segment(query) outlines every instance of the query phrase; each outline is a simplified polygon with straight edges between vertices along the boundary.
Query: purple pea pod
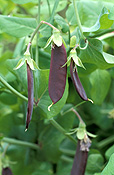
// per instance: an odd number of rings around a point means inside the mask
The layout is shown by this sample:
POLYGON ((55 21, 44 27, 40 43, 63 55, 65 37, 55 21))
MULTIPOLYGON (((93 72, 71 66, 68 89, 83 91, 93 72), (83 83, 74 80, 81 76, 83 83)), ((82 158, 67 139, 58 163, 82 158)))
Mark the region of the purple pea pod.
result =
POLYGON ((4 168, 2 170, 2 175, 13 175, 13 174, 10 168, 8 167, 4 168))
POLYGON ((84 175, 85 173, 86 166, 88 157, 88 154, 89 148, 91 144, 90 140, 89 139, 87 143, 84 142, 84 140, 78 140, 76 151, 76 153, 74 158, 73 167, 72 165, 71 175, 84 175))
POLYGON ((63 44, 59 47, 58 46, 54 44, 52 47, 51 56, 50 72, 49 75, 49 83, 48 87, 49 91, 49 95, 53 103, 54 104, 58 102, 62 97, 64 92, 66 83, 67 68, 66 64, 65 66, 63 66, 67 61, 67 55, 65 47, 63 44))
POLYGON ((31 70, 29 65, 27 63, 27 74, 28 88, 28 104, 27 109, 26 124, 26 131, 28 128, 29 124, 31 120, 33 110, 34 96, 34 87, 33 78, 33 74, 32 70, 31 70))
POLYGON ((88 101, 88 99, 85 91, 78 76, 78 75, 75 64, 73 60, 74 59, 71 59, 70 68, 70 70, 71 78, 75 87, 75 88, 79 95, 82 99, 83 100, 88 101))

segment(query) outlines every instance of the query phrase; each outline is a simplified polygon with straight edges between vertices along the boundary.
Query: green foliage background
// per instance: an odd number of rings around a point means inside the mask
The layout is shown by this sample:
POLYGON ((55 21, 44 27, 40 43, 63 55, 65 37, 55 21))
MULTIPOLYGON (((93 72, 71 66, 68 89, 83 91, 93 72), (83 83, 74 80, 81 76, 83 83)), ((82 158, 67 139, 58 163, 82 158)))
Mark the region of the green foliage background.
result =
MULTIPOLYGON (((50 62, 51 46, 48 46, 45 50, 44 47, 48 39, 51 35, 51 28, 43 24, 39 31, 39 36, 34 38, 32 45, 32 57, 38 63, 39 70, 34 71, 35 83, 35 98, 38 96, 39 101, 38 106, 34 106, 34 109, 29 129, 26 133, 25 130, 25 122, 27 106, 27 101, 24 100, 15 95, 0 82, 0 134, 1 138, 0 157, 0 172, 3 166, 10 166, 15 175, 29 175, 51 175, 55 173, 57 175, 69 175, 71 170, 76 148, 76 145, 72 142, 62 133, 53 126, 50 119, 54 118, 68 133, 71 129, 78 126, 79 122, 73 112, 63 113, 71 107, 76 105, 82 102, 74 88, 70 78, 70 72, 68 67, 67 85, 62 99, 52 107, 50 113, 48 110, 48 106, 52 103, 48 93, 48 81, 50 62), (13 139, 13 144, 8 144, 8 138, 13 139), (22 141, 21 143, 28 143, 23 145, 15 141, 22 141), (38 150, 33 147, 38 145, 38 150), (33 146, 28 146, 31 142, 33 146)), ((78 73, 88 97, 94 101, 94 104, 87 102, 76 108, 82 117, 87 127, 87 131, 97 135, 97 137, 92 139, 92 145, 90 149, 85 175, 113 175, 114 149, 113 143, 114 139, 114 95, 113 91, 114 87, 114 18, 114 4, 113 0, 92 1, 88 0, 82 0, 76 1, 83 31, 89 42, 88 46, 85 50, 81 49, 77 49, 78 55, 87 70, 78 67, 78 73)), ((62 0, 38 0, 0 0, 0 76, 16 90, 27 97, 27 85, 26 66, 24 65, 18 70, 13 70, 20 58, 22 58, 31 35, 37 26, 39 21, 48 21, 60 30, 61 30, 61 34, 65 41, 67 46, 67 53, 69 56, 70 44, 70 37, 76 35, 76 43, 79 43, 82 48, 84 43, 80 42, 80 34, 75 15, 72 1, 62 0), (40 15, 39 12, 39 6, 40 8, 40 15)))

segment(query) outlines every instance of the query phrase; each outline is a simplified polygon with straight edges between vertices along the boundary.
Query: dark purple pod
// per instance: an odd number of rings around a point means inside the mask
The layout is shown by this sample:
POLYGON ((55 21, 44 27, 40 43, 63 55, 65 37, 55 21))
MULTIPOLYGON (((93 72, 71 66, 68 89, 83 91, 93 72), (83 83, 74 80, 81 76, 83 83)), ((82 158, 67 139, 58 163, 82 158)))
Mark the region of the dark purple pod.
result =
POLYGON ((34 87, 33 78, 33 74, 32 70, 31 70, 29 65, 27 63, 27 74, 28 88, 28 104, 27 109, 26 124, 26 131, 28 128, 29 124, 31 120, 33 110, 34 96, 34 87))
POLYGON ((80 145, 81 141, 79 139, 78 142, 76 150, 76 153, 74 158, 73 167, 72 165, 71 175, 84 175, 85 174, 85 170, 87 162, 88 154, 88 150, 84 149, 86 150, 81 150, 81 143, 80 145))
POLYGON ((53 45, 51 53, 51 62, 50 66, 49 81, 48 90, 49 88, 49 95, 53 103, 54 104, 58 102, 62 97, 64 92, 66 83, 67 68, 66 64, 65 66, 63 66, 67 61, 67 55, 66 50, 64 45, 62 44, 59 48, 57 45, 53 45))
POLYGON ((78 76, 78 74, 76 69, 75 64, 73 60, 73 58, 72 60, 71 58, 70 69, 71 78, 76 89, 76 90, 81 98, 82 98, 82 100, 88 101, 88 99, 85 91, 78 76))
POLYGON ((10 168, 8 167, 4 168, 2 170, 2 175, 13 175, 13 174, 10 168))

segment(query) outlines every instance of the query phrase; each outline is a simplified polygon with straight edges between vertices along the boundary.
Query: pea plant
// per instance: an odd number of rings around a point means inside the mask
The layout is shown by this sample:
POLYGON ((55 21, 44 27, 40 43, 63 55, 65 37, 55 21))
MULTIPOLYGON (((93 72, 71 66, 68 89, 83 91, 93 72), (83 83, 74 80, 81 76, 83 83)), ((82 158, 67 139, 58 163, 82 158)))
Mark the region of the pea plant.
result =
POLYGON ((9 174, 21 175, 110 175, 114 174, 114 147, 113 143, 114 137, 114 96, 113 94, 114 82, 114 0, 104 0, 100 1, 94 0, 10 0, 0 0, 0 173, 3 175, 9 174))

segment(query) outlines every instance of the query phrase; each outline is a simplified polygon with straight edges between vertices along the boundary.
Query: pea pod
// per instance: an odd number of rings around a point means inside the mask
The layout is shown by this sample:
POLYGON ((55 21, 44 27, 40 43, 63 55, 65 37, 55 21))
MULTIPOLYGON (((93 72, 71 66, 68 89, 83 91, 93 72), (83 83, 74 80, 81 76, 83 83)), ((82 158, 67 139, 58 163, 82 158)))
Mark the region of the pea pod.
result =
POLYGON ((71 175, 84 175, 87 161, 88 155, 88 150, 81 150, 81 143, 80 145, 81 141, 79 139, 78 141, 76 151, 76 153, 74 159, 73 166, 71 171, 71 175))
POLYGON ((49 77, 49 83, 48 87, 49 91, 49 95, 53 103, 54 104, 58 102, 62 97, 64 92, 66 83, 67 68, 66 64, 65 66, 63 66, 67 61, 67 55, 65 47, 63 44, 59 47, 58 46, 54 44, 52 47, 51 56, 50 70, 49 77))
POLYGON ((32 70, 31 70, 29 65, 27 63, 27 74, 28 88, 28 104, 27 109, 26 124, 26 131, 28 128, 29 124, 31 120, 33 110, 34 96, 34 87, 33 78, 33 74, 32 70))
POLYGON ((6 167, 2 169, 2 175, 13 175, 13 174, 10 168, 8 167, 6 167))
POLYGON ((76 90, 81 98, 86 101, 88 101, 88 99, 85 91, 78 76, 77 70, 74 62, 73 59, 71 59, 70 68, 71 79, 72 79, 74 85, 76 90))

